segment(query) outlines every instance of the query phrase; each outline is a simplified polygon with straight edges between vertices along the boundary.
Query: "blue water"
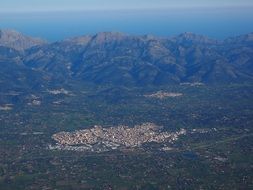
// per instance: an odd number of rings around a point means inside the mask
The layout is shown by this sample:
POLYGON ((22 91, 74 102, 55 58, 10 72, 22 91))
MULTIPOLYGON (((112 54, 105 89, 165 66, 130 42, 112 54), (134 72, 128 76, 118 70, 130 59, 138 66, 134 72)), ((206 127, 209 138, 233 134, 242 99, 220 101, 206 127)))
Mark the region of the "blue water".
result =
POLYGON ((88 34, 92 34, 105 31, 117 31, 132 34, 151 34, 159 36, 170 36, 186 32, 192 32, 209 36, 213 38, 222 39, 232 36, 253 32, 253 10, 244 8, 243 10, 237 9, 216 9, 180 10, 141 11, 94 11, 72 12, 26 13, 6 14, 0 13, 0 28, 12 28, 29 35, 40 37, 52 41, 61 40, 68 37, 88 34))

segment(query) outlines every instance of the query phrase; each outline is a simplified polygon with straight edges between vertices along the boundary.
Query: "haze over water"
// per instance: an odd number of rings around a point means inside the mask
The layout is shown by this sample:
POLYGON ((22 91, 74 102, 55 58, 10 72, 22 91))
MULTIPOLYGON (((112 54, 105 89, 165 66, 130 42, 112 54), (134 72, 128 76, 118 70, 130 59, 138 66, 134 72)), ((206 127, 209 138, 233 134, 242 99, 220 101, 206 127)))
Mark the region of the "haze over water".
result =
MULTIPOLYGON (((43 2, 44 8, 38 6, 34 8, 28 6, 28 8, 18 9, 18 5, 11 10, 6 4, 4 9, 0 9, 0 28, 9 28, 17 30, 28 35, 37 36, 52 41, 61 40, 65 38, 87 34, 93 34, 105 31, 115 31, 133 34, 151 34, 159 36, 170 36, 179 34, 185 32, 191 32, 206 35, 213 38, 222 39, 232 36, 248 33, 253 31, 253 7, 249 1, 245 0, 245 4, 241 5, 225 6, 218 6, 206 2, 207 6, 203 6, 203 3, 198 6, 192 6, 184 4, 172 4, 175 6, 169 6, 166 1, 160 0, 159 6, 155 6, 156 4, 151 0, 150 6, 143 7, 144 3, 130 7, 131 2, 120 7, 119 4, 113 6, 114 0, 109 0, 107 4, 94 6, 90 0, 86 1, 86 8, 81 6, 80 9, 74 7, 66 8, 67 4, 64 6, 56 9, 53 5, 58 2, 60 6, 60 0, 55 0, 51 3, 47 0, 43 2), (45 5, 48 1, 48 6, 45 5)), ((188 0, 196 3, 201 1, 195 0, 188 0)), ((28 4, 29 0, 24 1, 28 4)), ((94 0, 98 3, 100 0, 94 0)), ((173 0, 167 2, 176 2, 173 0)), ((18 0, 10 0, 14 2, 18 0)), ((231 2, 236 2, 232 0, 231 2)))

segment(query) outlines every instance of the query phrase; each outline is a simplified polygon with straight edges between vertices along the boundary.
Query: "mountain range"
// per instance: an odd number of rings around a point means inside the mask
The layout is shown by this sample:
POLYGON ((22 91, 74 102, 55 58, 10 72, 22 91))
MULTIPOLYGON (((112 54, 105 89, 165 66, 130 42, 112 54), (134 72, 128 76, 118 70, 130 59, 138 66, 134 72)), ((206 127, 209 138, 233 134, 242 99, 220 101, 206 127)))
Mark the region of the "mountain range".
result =
POLYGON ((97 85, 134 86, 153 86, 178 84, 188 82, 198 82, 210 85, 249 82, 253 82, 253 33, 221 40, 215 40, 204 36, 191 33, 184 33, 174 37, 158 37, 150 35, 137 36, 114 32, 104 32, 94 35, 90 35, 72 38, 61 41, 50 43, 40 39, 29 37, 12 30, 0 30, 0 90, 19 88, 39 89, 51 84, 61 85, 71 82, 82 84, 89 83, 97 85))

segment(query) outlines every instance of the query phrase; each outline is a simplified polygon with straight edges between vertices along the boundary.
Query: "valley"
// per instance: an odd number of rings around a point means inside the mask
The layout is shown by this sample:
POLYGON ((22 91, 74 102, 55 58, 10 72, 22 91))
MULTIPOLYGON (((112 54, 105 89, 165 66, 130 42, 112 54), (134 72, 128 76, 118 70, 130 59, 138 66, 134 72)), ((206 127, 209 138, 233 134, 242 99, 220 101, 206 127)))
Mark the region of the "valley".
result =
POLYGON ((134 36, 118 33, 100 33, 95 35, 78 37, 52 43, 32 39, 15 32, 3 31, 9 33, 0 36, 0 189, 8 190, 65 189, 180 189, 252 189, 253 173, 253 143, 252 138, 253 115, 252 34, 227 39, 223 41, 213 40, 206 37, 190 33, 186 33, 170 38, 161 38, 150 36, 134 36), (13 41, 9 42, 10 35, 13 41))

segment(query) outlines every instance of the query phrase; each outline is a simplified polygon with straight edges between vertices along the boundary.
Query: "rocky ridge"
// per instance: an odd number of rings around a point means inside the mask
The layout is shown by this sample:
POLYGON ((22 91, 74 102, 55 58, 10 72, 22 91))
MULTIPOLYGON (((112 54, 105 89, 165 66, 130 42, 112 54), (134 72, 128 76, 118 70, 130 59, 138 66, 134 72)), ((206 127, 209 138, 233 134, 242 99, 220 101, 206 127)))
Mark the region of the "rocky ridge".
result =
POLYGON ((23 81, 18 81, 16 76, 13 85, 21 88, 29 86, 29 90, 42 85, 48 88, 45 82, 57 85, 66 84, 78 82, 80 84, 90 83, 94 85, 103 85, 130 87, 141 87, 171 85, 191 83, 192 84, 206 84, 211 85, 237 83, 253 82, 253 51, 252 34, 249 34, 231 38, 223 41, 214 40, 204 36, 190 33, 186 33, 173 37, 164 38, 147 35, 139 36, 129 35, 121 33, 109 32, 104 32, 93 35, 76 37, 53 43, 44 43, 16 32, 1 30, 0 39, 0 64, 3 69, 0 73, 0 87, 5 89, 9 79, 15 73, 26 76, 27 80, 23 81))
POLYGON ((47 41, 38 38, 34 38, 32 37, 26 36, 18 32, 13 30, 6 29, 4 30, 0 30, 0 46, 4 46, 7 47, 12 48, 19 51, 23 51, 32 47, 45 44, 46 42, 47 41))

